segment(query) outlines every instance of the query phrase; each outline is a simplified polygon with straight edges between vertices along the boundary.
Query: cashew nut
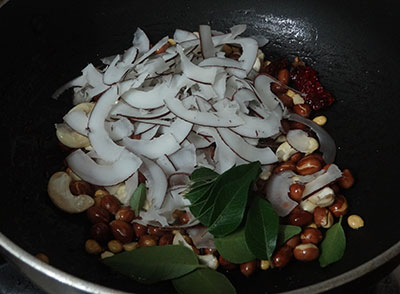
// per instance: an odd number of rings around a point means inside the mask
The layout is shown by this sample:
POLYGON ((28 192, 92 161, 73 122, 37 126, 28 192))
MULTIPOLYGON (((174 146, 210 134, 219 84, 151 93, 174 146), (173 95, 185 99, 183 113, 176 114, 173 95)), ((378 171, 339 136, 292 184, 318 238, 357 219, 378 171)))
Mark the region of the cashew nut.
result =
MULTIPOLYGON (((205 255, 197 255, 198 258, 201 263, 206 265, 210 268, 213 269, 217 269, 217 268, 219 264, 217 258, 212 254, 209 254, 205 255)), ((174 236, 172 244, 175 245, 182 245, 188 248, 193 251, 192 245, 188 244, 188 243, 179 231, 174 231, 174 236)))
POLYGON ((186 242, 186 241, 180 232, 177 232, 174 236, 173 241, 173 245, 182 245, 188 248, 193 251, 193 249, 191 245, 186 242))
POLYGON ((54 204, 62 210, 71 213, 79 213, 84 211, 94 205, 94 199, 87 195, 82 195, 74 196, 71 192, 69 186, 71 181, 71 177, 65 172, 57 172, 51 176, 48 185, 48 193, 50 198, 54 204))
POLYGON ((219 264, 217 258, 212 254, 207 254, 205 255, 198 255, 198 256, 200 263, 205 265, 210 268, 215 270, 217 269, 219 264))
POLYGON ((71 168, 67 168, 66 171, 66 173, 70 176, 72 181, 80 181, 82 180, 78 175, 73 172, 71 168))
POLYGON ((72 148, 81 148, 90 146, 90 142, 88 138, 87 137, 80 134, 73 130, 67 125, 64 123, 60 123, 62 124, 56 124, 56 135, 59 141, 66 146, 72 148))
POLYGON ((86 102, 78 104, 72 108, 69 112, 69 113, 73 111, 81 110, 85 112, 87 116, 91 111, 92 111, 95 105, 95 103, 93 102, 86 102))
POLYGON ((315 138, 311 137, 309 137, 308 142, 308 149, 305 155, 307 155, 311 154, 316 150, 319 148, 319 144, 317 140, 315 138))
POLYGON ((298 150, 294 149, 287 141, 281 144, 280 144, 276 151, 276 155, 279 161, 285 161, 289 159, 290 157, 296 153, 298 152, 296 151, 298 150))
POLYGON ((125 183, 121 183, 113 186, 111 186, 105 187, 108 192, 112 195, 113 195, 123 204, 128 204, 131 195, 130 194, 129 196, 126 190, 126 185, 125 183))
POLYGON ((323 207, 327 207, 334 203, 335 199, 335 194, 333 190, 329 187, 327 187, 315 193, 311 196, 304 200, 300 202, 300 207, 304 210, 308 211, 312 213, 317 206, 323 207))
POLYGON ((296 94, 293 90, 289 89, 286 94, 287 95, 292 98, 293 102, 295 105, 300 104, 304 104, 305 102, 303 98, 297 93, 296 94))

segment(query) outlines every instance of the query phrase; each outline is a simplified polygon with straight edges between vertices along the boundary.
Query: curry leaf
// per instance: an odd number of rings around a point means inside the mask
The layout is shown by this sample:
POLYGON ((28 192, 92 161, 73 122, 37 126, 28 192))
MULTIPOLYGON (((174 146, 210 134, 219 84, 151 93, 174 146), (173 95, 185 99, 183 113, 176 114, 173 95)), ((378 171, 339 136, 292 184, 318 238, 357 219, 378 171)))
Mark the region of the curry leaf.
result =
POLYGON ((139 282, 148 284, 176 278, 184 275, 200 267, 197 257, 192 250, 180 245, 167 245, 163 246, 155 246, 138 248, 138 249, 121 253, 108 258, 103 259, 103 262, 114 270, 130 277, 139 282))
POLYGON ((214 189, 216 198, 213 204, 209 228, 209 232, 216 236, 225 236, 236 230, 242 221, 244 214, 248 197, 248 194, 251 183, 257 178, 260 170, 260 162, 254 162, 248 164, 237 166, 229 170, 221 175, 219 182, 216 183, 217 187, 218 188, 214 189))
POLYGON ((292 225, 280 225, 279 227, 277 245, 278 243, 278 248, 281 244, 282 245, 291 238, 296 235, 301 233, 302 230, 301 227, 292 225))
POLYGON ((211 169, 203 167, 202 167, 192 171, 194 172, 190 175, 190 179, 194 182, 203 182, 215 179, 219 174, 214 171, 211 169))
POLYGON ((216 248, 221 256, 225 259, 233 263, 239 264, 253 260, 256 258, 253 254, 248 247, 246 242, 244 226, 234 232, 224 237, 214 238, 214 243, 216 248))
POLYGON ((208 293, 229 294, 233 294, 237 292, 225 275, 214 270, 206 268, 200 268, 188 274, 178 278, 172 280, 173 285, 179 294, 201 294, 208 293))
POLYGON ((201 203, 208 198, 210 192, 213 186, 213 185, 208 183, 203 185, 202 185, 195 188, 192 188, 189 192, 185 194, 185 198, 187 198, 191 203, 193 207, 196 204, 201 203))
POLYGON ((260 197, 254 197, 247 215, 247 219, 245 229, 246 242, 252 253, 259 259, 270 259, 276 247, 279 223, 279 217, 272 207, 270 203, 260 197))
POLYGON ((141 183, 135 190, 130 200, 130 205, 134 212, 136 216, 138 216, 140 211, 144 204, 146 199, 146 187, 144 183, 141 183))
POLYGON ((339 260, 343 257, 346 246, 346 239, 344 231, 341 222, 342 218, 340 218, 339 222, 335 224, 327 230, 325 237, 321 244, 321 254, 319 258, 319 262, 321 267, 325 267, 332 263, 333 263, 339 260))

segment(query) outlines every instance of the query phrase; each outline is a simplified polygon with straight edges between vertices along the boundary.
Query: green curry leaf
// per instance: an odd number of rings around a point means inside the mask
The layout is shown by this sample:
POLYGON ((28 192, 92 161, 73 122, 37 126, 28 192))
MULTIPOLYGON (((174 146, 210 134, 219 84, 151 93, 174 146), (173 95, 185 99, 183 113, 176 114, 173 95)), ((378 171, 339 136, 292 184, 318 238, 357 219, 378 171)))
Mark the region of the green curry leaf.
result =
POLYGON ((247 215, 247 219, 245 229, 246 242, 252 253, 259 259, 270 259, 274 251, 276 246, 279 224, 279 217, 269 202, 259 197, 254 197, 247 215))
POLYGON ((140 211, 142 208, 145 202, 146 198, 146 187, 144 183, 141 183, 135 190, 130 200, 130 205, 134 212, 136 216, 138 216, 140 211))
POLYGON ((202 294, 207 293, 230 294, 235 294, 236 290, 224 274, 218 272, 214 270, 206 268, 200 268, 188 274, 178 278, 172 280, 173 285, 179 294, 202 294))
POLYGON ((139 282, 148 284, 180 277, 202 266, 200 265, 196 256, 193 251, 181 245, 166 245, 164 246, 155 246, 139 248, 132 251, 128 251, 103 259, 103 263, 115 270, 132 278, 139 282))
POLYGON ((344 231, 341 222, 342 218, 340 218, 339 222, 335 224, 327 230, 325 237, 321 244, 321 253, 319 258, 319 262, 321 267, 325 267, 332 263, 336 262, 342 258, 344 254, 346 246, 346 239, 344 231))
POLYGON ((244 225, 234 232, 226 236, 214 238, 214 243, 216 248, 221 256, 225 259, 233 263, 239 264, 253 260, 256 258, 247 246, 244 227, 244 225))

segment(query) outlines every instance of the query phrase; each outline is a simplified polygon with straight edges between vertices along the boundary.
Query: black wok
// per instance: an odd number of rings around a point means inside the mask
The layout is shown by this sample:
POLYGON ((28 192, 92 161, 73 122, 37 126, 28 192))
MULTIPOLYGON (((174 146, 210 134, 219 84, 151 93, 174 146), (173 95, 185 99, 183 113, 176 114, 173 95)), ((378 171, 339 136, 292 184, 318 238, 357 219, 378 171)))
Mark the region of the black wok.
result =
POLYGON ((326 127, 336 141, 338 147, 337 162, 340 167, 352 169, 357 181, 356 185, 346 193, 351 213, 359 214, 365 219, 366 227, 357 231, 345 227, 348 244, 343 260, 322 270, 317 263, 293 263, 281 270, 261 271, 249 278, 234 273, 228 276, 238 291, 245 293, 282 292, 315 285, 306 292, 318 292, 335 287, 369 273, 368 281, 372 282, 399 263, 395 257, 400 253, 398 173, 400 162, 398 153, 399 125, 400 61, 396 1, 219 1, 96 1, 22 1, 12 0, 0 9, 1 46, 0 91, 2 106, 1 124, 2 136, 2 192, 0 198, 0 232, 31 254, 43 252, 48 255, 53 266, 79 278, 111 288, 138 293, 171 293, 174 289, 167 283, 150 286, 141 285, 112 272, 84 251, 84 241, 87 237, 89 227, 84 215, 69 215, 58 210, 48 199, 46 188, 50 175, 61 168, 65 154, 59 148, 55 134, 54 123, 59 122, 71 105, 70 96, 64 95, 58 101, 49 98, 54 90, 77 75, 88 62, 96 63, 99 57, 112 55, 129 47, 135 30, 138 25, 155 41, 178 28, 196 30, 198 24, 210 23, 214 29, 226 30, 234 24, 248 23, 248 34, 264 35, 272 41, 264 49, 269 59, 298 55, 316 68, 323 83, 336 97, 336 102, 325 114, 330 119, 326 127))

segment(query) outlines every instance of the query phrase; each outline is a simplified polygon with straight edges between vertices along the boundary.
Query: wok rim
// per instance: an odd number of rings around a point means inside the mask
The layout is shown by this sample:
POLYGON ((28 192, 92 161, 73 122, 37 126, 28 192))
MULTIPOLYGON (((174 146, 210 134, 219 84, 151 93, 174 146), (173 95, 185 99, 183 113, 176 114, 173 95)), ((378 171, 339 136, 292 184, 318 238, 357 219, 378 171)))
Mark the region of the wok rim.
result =
MULTIPOLYGON (((89 293, 106 294, 131 294, 134 292, 126 292, 110 288, 93 283, 74 276, 52 266, 41 261, 17 245, 0 232, 0 247, 13 256, 32 268, 64 285, 89 293)), ((334 277, 324 281, 308 286, 285 292, 278 292, 281 293, 291 294, 298 293, 317 293, 333 289, 348 283, 374 270, 388 262, 400 254, 400 241, 399 241, 393 245, 382 253, 370 260, 353 269, 334 277)))

